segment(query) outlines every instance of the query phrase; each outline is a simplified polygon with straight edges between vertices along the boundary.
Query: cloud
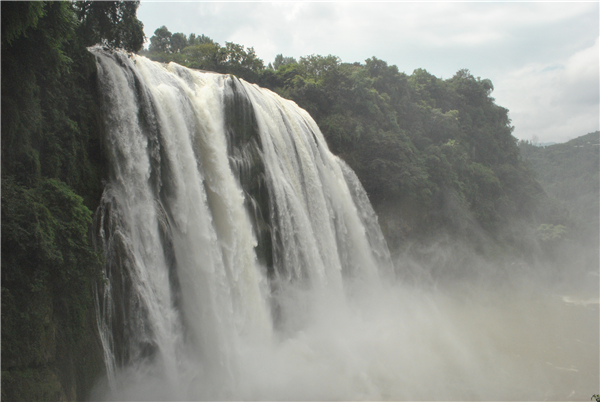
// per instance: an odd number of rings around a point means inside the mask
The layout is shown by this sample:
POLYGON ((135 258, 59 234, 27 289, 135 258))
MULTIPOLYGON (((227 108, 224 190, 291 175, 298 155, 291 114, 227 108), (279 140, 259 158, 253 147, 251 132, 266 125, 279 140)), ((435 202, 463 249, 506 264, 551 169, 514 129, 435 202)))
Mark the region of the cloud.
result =
POLYGON ((510 116, 515 127, 515 137, 523 139, 531 139, 534 135, 546 142, 562 142, 599 129, 600 110, 599 99, 599 59, 600 55, 598 37, 592 45, 573 54, 561 62, 550 64, 531 63, 519 69, 510 72, 500 78, 496 83, 497 90, 495 94, 498 104, 510 104, 510 116))
POLYGON ((597 38, 594 45, 576 53, 568 59, 564 71, 565 75, 564 80, 568 89, 564 94, 565 99, 573 101, 575 105, 588 104, 593 102, 598 106, 599 92, 599 77, 598 73, 600 68, 599 55, 599 39, 597 38))

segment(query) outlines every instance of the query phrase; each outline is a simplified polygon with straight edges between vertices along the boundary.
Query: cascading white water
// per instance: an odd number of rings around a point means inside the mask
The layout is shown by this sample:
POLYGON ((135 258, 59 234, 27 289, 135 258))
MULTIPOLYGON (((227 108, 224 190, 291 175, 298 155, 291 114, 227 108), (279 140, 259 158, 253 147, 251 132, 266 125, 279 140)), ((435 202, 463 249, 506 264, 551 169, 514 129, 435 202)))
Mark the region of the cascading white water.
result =
POLYGON ((231 393, 238 374, 236 350, 240 337, 268 343, 273 333, 272 305, 285 315, 285 300, 276 300, 288 287, 300 284, 343 297, 343 277, 376 282, 380 265, 391 273, 390 256, 363 189, 349 168, 331 154, 316 124, 304 110, 272 93, 229 76, 188 70, 175 64, 164 66, 141 57, 105 52, 95 48, 112 172, 104 194, 100 227, 108 264, 108 284, 102 293, 99 311, 111 387, 116 391, 121 386, 115 376, 117 364, 126 370, 150 370, 165 379, 177 396, 184 376, 195 369, 210 387, 209 398, 231 393), (257 202, 253 194, 243 190, 239 169, 251 170, 258 162, 263 168, 262 184, 267 186, 268 200, 261 200, 268 223, 255 221, 256 225, 267 225, 271 233, 272 267, 261 266, 256 255, 257 240, 248 205, 257 202), (242 133, 227 132, 226 101, 237 97, 250 106, 253 118, 240 124, 252 124, 256 134, 253 151, 231 153, 234 137, 242 133), (115 297, 123 298, 128 310, 115 320, 115 297), (119 269, 120 295, 115 295, 114 271, 119 269), (116 351, 114 332, 120 332, 120 352, 116 351), (266 270, 272 271, 269 287, 266 270), (194 369, 181 369, 186 364, 194 369))
POLYGON ((356 175, 343 161, 331 154, 317 125, 303 109, 271 92, 229 76, 190 70, 173 63, 164 66, 141 57, 94 48, 111 171, 96 222, 106 261, 106 282, 97 286, 98 327, 105 352, 107 379, 99 384, 93 398, 111 400, 183 400, 216 399, 287 400, 391 399, 396 400, 507 399, 588 399, 599 373, 589 355, 598 354, 597 309, 571 311, 544 290, 539 301, 531 296, 533 288, 505 293, 499 288, 480 294, 477 287, 461 286, 459 295, 394 284, 394 268, 374 211, 356 175))

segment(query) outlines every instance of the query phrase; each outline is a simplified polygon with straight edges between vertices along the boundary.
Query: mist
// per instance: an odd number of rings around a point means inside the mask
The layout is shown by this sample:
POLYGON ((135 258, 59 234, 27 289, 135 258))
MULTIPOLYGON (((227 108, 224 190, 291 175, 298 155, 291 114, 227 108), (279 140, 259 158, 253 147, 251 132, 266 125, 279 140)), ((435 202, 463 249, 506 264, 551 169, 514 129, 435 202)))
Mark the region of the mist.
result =
POLYGON ((242 335, 236 341, 236 370, 215 381, 200 362, 188 361, 177 384, 165 382, 160 376, 156 361, 120 373, 119 380, 126 386, 116 393, 103 394, 102 400, 230 400, 234 399, 255 400, 586 400, 598 390, 599 364, 598 274, 594 267, 562 267, 575 272, 569 281, 559 280, 569 276, 554 267, 522 267, 505 275, 489 274, 503 271, 506 267, 495 267, 455 245, 452 249, 440 244, 427 250, 435 265, 425 266, 405 255, 397 257, 396 264, 401 267, 412 266, 412 271, 403 270, 403 280, 384 283, 351 282, 342 296, 322 290, 289 286, 276 296, 281 312, 273 338, 260 340, 242 335), (459 273, 478 269, 488 274, 467 278, 459 273), (450 266, 449 260, 460 259, 464 266, 450 266), (443 266, 445 275, 438 274, 443 266))

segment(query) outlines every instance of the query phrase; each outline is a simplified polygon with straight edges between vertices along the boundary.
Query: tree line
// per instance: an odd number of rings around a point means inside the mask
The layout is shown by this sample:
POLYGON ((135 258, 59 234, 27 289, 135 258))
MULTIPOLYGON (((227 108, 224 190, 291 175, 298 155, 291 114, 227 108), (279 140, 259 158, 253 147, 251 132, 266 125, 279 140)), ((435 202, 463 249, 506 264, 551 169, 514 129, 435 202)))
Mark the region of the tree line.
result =
POLYGON ((443 231, 475 243, 481 242, 482 233, 524 255, 532 244, 526 240, 531 225, 537 225, 542 217, 535 211, 545 195, 528 165, 523 162, 506 108, 497 105, 491 95, 494 88, 490 80, 476 77, 467 69, 460 70, 450 79, 439 79, 422 68, 406 74, 384 61, 372 56, 363 63, 345 63, 337 56, 307 55, 298 59, 280 54, 266 66, 256 55, 253 48, 231 43, 222 46, 204 35, 170 33, 164 25, 151 38, 146 57, 163 62, 173 61, 188 67, 232 74, 272 90, 307 110, 316 121, 325 136, 332 151, 343 158, 357 173, 378 213, 384 231, 393 248, 410 239, 425 239, 443 231))
MULTIPOLYGON (((547 146, 536 146, 533 141, 520 140, 518 145, 524 159, 531 167, 548 195, 540 205, 539 212, 544 216, 543 223, 537 230, 540 238, 545 244, 550 252, 556 250, 559 241, 575 242, 579 244, 594 246, 597 251, 600 225, 599 211, 600 177, 600 133, 596 131, 564 143, 547 146)), ((594 257, 597 263, 598 252, 594 257)))

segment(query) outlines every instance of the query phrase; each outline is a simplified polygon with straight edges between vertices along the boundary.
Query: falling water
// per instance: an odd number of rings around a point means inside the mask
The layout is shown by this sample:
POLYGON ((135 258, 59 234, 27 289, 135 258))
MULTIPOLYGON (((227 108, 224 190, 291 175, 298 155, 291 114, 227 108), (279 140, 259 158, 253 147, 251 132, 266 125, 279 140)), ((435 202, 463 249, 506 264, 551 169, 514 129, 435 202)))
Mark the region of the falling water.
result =
POLYGON ((194 365, 218 398, 236 382, 237 368, 236 346, 240 339, 270 342, 275 324, 285 320, 286 300, 279 299, 289 286, 322 290, 343 299, 343 280, 377 281, 380 273, 391 274, 390 256, 363 189, 350 169, 329 151, 320 130, 304 110, 272 93, 230 76, 192 71, 172 63, 165 67, 144 58, 95 50, 107 135, 106 142, 113 169, 103 197, 99 224, 107 261, 107 281, 98 302, 101 331, 112 391, 120 386, 116 378, 117 366, 131 371, 148 370, 163 378, 173 390, 181 390, 183 364, 194 365))
POLYGON ((105 354, 107 377, 97 388, 97 399, 122 400, 274 399, 404 399, 503 398, 540 399, 562 393, 545 394, 546 376, 528 375, 516 357, 500 353, 490 334, 505 339, 494 330, 494 318, 469 303, 462 304, 439 293, 420 292, 394 284, 394 269, 387 246, 365 192, 352 169, 330 152, 317 125, 303 109, 273 93, 230 76, 190 70, 173 63, 165 66, 142 57, 94 48, 111 171, 97 216, 98 235, 106 257, 106 281, 97 288, 98 325, 105 354), (468 317, 479 317, 480 325, 473 325, 468 317))

